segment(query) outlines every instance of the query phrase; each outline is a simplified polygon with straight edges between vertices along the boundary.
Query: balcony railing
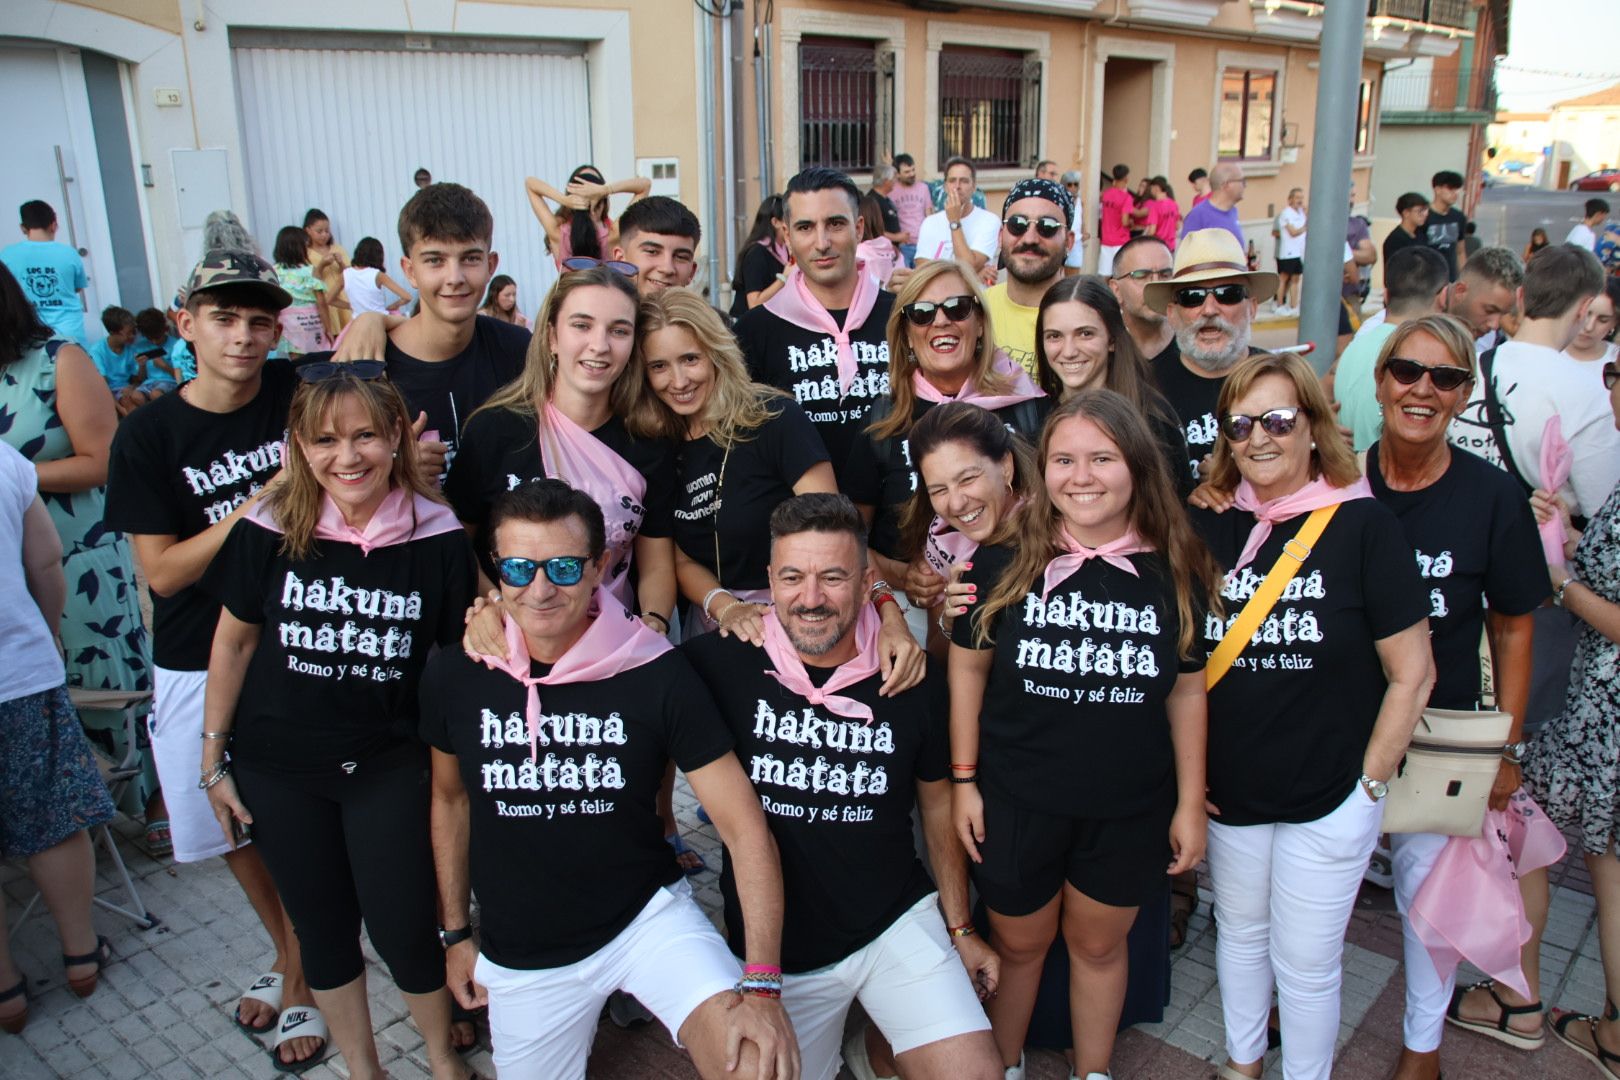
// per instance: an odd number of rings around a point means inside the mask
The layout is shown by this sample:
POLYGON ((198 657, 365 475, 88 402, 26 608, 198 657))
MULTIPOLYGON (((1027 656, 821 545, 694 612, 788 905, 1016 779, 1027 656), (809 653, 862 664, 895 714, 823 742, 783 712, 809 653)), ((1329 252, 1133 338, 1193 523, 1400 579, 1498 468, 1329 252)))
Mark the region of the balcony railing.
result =
POLYGON ((1440 113, 1494 111, 1494 83, 1491 70, 1471 68, 1420 69, 1388 71, 1383 79, 1380 97, 1380 112, 1417 112, 1440 113))
POLYGON ((1383 17, 1407 20, 1413 22, 1455 28, 1465 28, 1470 7, 1469 0, 1369 0, 1368 13, 1370 17, 1383 17))

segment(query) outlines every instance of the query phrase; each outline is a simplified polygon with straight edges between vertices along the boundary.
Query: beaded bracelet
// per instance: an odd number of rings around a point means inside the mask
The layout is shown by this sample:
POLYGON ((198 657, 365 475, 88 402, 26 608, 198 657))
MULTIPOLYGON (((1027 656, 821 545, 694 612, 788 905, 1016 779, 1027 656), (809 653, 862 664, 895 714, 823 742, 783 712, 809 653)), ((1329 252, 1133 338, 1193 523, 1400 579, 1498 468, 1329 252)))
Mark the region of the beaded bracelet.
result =
POLYGON ((967 776, 953 776, 948 779, 954 784, 968 784, 977 782, 977 773, 967 776))
POLYGON ((208 790, 223 780, 230 773, 230 767, 227 761, 222 760, 214 766, 212 770, 201 775, 198 784, 199 790, 208 790))

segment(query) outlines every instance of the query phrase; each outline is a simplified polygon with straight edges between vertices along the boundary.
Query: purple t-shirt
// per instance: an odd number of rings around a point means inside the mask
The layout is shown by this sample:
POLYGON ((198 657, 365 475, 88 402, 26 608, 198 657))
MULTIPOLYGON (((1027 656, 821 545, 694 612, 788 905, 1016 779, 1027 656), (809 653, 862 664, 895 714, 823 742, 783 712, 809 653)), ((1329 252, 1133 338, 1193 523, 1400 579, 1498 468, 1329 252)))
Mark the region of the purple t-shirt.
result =
POLYGON ((1184 220, 1180 235, 1184 238, 1191 232, 1203 229, 1216 228, 1224 228, 1233 234, 1241 245, 1245 239, 1239 220, 1236 205, 1225 211, 1220 210, 1209 199, 1193 207, 1184 220))

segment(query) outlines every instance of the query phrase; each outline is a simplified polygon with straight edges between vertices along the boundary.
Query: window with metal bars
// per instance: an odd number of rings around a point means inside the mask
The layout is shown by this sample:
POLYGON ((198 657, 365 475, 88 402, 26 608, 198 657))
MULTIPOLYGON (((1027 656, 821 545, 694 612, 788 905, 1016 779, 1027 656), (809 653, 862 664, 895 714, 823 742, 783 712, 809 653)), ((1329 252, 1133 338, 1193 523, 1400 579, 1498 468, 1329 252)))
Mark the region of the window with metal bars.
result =
POLYGON ((800 167, 823 166, 850 172, 870 172, 879 158, 892 154, 893 54, 874 42, 832 37, 805 37, 800 43, 800 167))
POLYGON ((1033 167, 1038 153, 1038 132, 1040 100, 1040 62, 1032 55, 1016 51, 948 46, 941 50, 939 61, 939 169, 952 156, 966 157, 978 167, 1033 167))
POLYGON ((1228 68, 1223 72, 1218 154, 1221 159, 1270 159, 1272 155, 1272 134, 1277 75, 1275 71, 1228 68))

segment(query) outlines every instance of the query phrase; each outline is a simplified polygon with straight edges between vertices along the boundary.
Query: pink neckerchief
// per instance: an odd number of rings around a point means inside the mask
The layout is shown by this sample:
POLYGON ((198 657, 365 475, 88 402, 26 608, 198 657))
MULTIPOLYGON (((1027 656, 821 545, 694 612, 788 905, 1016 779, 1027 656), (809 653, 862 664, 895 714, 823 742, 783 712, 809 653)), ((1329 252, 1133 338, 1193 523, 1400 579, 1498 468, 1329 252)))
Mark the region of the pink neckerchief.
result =
POLYGON ((1522 787, 1512 795, 1507 811, 1487 811, 1479 837, 1450 837, 1413 900, 1409 916, 1414 931, 1440 972, 1452 972, 1464 958, 1493 978, 1526 996, 1529 992, 1521 967, 1521 949, 1532 931, 1525 917, 1517 879, 1535 870, 1558 863, 1566 852, 1566 842, 1559 831, 1522 787))
POLYGON ((812 683, 795 648, 782 627, 774 609, 769 609, 764 616, 764 650, 774 666, 765 672, 791 692, 840 716, 872 722, 874 713, 870 707, 847 697, 836 695, 835 691, 861 682, 879 671, 879 660, 875 643, 882 622, 871 604, 864 604, 855 626, 857 650, 855 657, 838 667, 822 687, 817 687, 812 683))
POLYGON ((927 381, 920 369, 913 372, 912 378, 914 391, 919 399, 939 404, 950 402, 970 402, 991 411, 1030 400, 1046 396, 1025 370, 1002 351, 997 349, 993 362, 993 371, 1012 383, 1011 392, 1000 394, 981 393, 970 377, 955 396, 947 396, 927 381))
POLYGON ((864 261, 857 259, 855 268, 856 286, 842 327, 835 323, 824 306, 809 291, 802 272, 796 265, 789 270, 786 283, 764 306, 774 314, 788 322, 807 330, 823 332, 831 336, 837 345, 836 366, 841 397, 847 393, 855 377, 857 366, 851 343, 851 334, 862 327, 872 311, 880 290, 876 281, 867 273, 864 261))
MULTIPOLYGON (((320 512, 314 530, 315 539, 356 544, 365 557, 374 549, 461 530, 463 526, 449 507, 418 494, 396 487, 390 490, 363 529, 356 529, 348 525, 330 495, 323 494, 320 512)), ((278 534, 286 532, 275 519, 271 508, 261 499, 245 515, 256 524, 278 534)))
POLYGON ((1128 529, 1123 536, 1094 548, 1088 548, 1074 539, 1065 526, 1060 526, 1059 542, 1066 552, 1049 561, 1043 575, 1042 601, 1044 601, 1055 587, 1071 575, 1088 560, 1096 558, 1138 577, 1139 573, 1128 557, 1132 554, 1154 551, 1153 546, 1143 543, 1134 531, 1128 529))
POLYGON ((936 515, 930 523, 924 549, 924 558, 932 569, 942 577, 947 577, 954 566, 971 558, 979 546, 978 542, 950 526, 942 517, 936 515))
POLYGON ((542 454, 547 477, 563 480, 592 496, 604 513, 607 541, 607 575, 602 583, 625 607, 631 603, 629 571, 633 546, 644 516, 645 478, 623 458, 547 401, 544 405, 540 437, 547 452, 542 454))
MULTIPOLYGON (((1568 481, 1573 461, 1573 451, 1562 435, 1560 416, 1554 415, 1547 421, 1543 431, 1540 449, 1540 461, 1541 485, 1545 490, 1556 493, 1568 481)), ((1567 536, 1561 515, 1554 514, 1548 521, 1539 525, 1545 556, 1550 565, 1561 566, 1568 560, 1563 552, 1567 536)))
POLYGON ((1255 514, 1256 522, 1233 569, 1240 569, 1252 561, 1271 533, 1274 525, 1323 507, 1362 498, 1373 498, 1371 489, 1364 475, 1345 487, 1335 487, 1322 477, 1311 481, 1295 492, 1269 501, 1261 501, 1247 480, 1239 482, 1234 497, 1236 507, 1255 514))
POLYGON ((555 685, 602 680, 650 662, 672 648, 669 642, 629 613, 604 586, 599 586, 592 599, 593 618, 582 636, 556 661, 548 675, 532 677, 531 657, 522 630, 510 615, 503 616, 507 655, 500 657, 481 655, 477 657, 491 669, 504 672, 527 687, 525 714, 531 746, 531 762, 537 759, 538 733, 541 716, 537 685, 555 685))

